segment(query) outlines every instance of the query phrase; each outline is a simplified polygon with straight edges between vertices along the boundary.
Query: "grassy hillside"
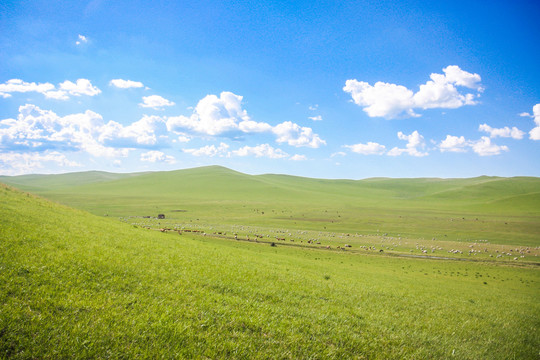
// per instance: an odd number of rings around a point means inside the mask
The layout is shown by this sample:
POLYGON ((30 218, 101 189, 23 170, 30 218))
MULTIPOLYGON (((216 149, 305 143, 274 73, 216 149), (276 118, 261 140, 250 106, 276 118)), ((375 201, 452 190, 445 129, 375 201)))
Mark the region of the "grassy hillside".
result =
POLYGON ((127 174, 113 173, 98 171, 86 171, 88 172, 83 172, 49 175, 42 175, 38 174, 34 175, 24 175, 12 177, 8 176, 0 176, 0 182, 13 185, 23 190, 37 192, 57 189, 61 189, 73 186, 78 186, 88 184, 111 181, 140 175, 144 173, 135 173, 127 174))
POLYGON ((0 185, 0 358, 28 359, 93 358, 397 358, 407 359, 430 358, 490 359, 535 358, 540 347, 539 271, 532 267, 501 266, 491 263, 397 258, 262 244, 150 231, 67 207, 0 185))
MULTIPOLYGON (((140 216, 155 216, 159 213, 164 213, 178 224, 196 224, 203 226, 219 224, 261 226, 272 228, 357 233, 366 235, 383 234, 423 239, 439 239, 472 242, 484 239, 494 243, 530 246, 540 246, 540 178, 511 178, 483 177, 468 179, 397 179, 333 180, 314 179, 280 175, 267 175, 251 176, 216 166, 184 170, 143 174, 107 181, 88 181, 76 185, 64 183, 60 186, 50 186, 42 178, 24 182, 25 187, 33 186, 39 194, 71 206, 87 210, 95 214, 119 217, 140 216)), ((9 179, 12 184, 22 183, 17 176, 9 179)), ((48 183, 59 183, 56 176, 50 176, 48 183)))

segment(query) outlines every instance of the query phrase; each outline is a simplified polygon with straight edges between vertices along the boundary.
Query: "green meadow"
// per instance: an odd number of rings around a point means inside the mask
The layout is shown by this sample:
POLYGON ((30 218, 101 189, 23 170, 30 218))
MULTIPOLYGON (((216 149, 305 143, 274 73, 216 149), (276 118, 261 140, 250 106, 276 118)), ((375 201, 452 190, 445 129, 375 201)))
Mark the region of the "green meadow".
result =
POLYGON ((217 166, 170 172, 130 174, 88 173, 0 178, 15 187, 0 185, 0 358, 28 359, 93 358, 255 358, 315 359, 320 358, 391 359, 535 359, 540 355, 540 249, 540 178, 406 179, 325 180, 276 175, 247 175, 217 166))
POLYGON ((540 240, 540 178, 517 177, 512 178, 483 177, 468 179, 401 179, 327 180, 278 175, 247 175, 221 167, 215 166, 167 172, 130 174, 114 174, 97 172, 42 176, 0 177, 1 181, 70 206, 88 211, 96 215, 120 218, 166 215, 169 225, 181 224, 185 226, 214 227, 239 225, 287 230, 308 230, 339 234, 384 235, 428 241, 433 239, 469 243, 477 241, 503 245, 539 246, 540 240))

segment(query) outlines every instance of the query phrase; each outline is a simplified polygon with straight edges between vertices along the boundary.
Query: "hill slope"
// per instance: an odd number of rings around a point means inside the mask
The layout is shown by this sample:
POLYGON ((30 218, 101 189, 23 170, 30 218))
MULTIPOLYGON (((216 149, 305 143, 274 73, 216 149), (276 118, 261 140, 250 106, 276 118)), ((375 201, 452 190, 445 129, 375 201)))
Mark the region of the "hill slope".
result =
POLYGON ((73 186, 78 186, 88 184, 111 181, 140 175, 144 173, 133 173, 129 174, 113 173, 98 171, 89 171, 85 172, 81 172, 49 175, 42 175, 38 174, 34 175, 8 176, 0 176, 0 182, 11 185, 26 191, 33 191, 35 192, 67 188, 73 186))
MULTIPOLYGON (((254 225, 286 229, 302 229, 369 234, 382 233, 429 239, 438 238, 473 241, 483 239, 501 243, 517 242, 521 245, 540 246, 540 179, 523 177, 512 178, 483 177, 467 179, 390 179, 338 180, 313 179, 283 175, 248 175, 217 166, 183 170, 140 174, 105 181, 102 176, 97 182, 91 179, 76 186, 57 180, 58 175, 51 175, 46 182, 42 178, 24 179, 24 186, 35 188, 37 193, 77 208, 85 209, 95 214, 121 217, 134 216, 154 216, 162 212, 179 223, 254 225), (49 186, 50 182, 59 186, 49 186)), ((16 177, 10 179, 12 184, 21 183, 16 177)))
MULTIPOLYGON (((507 178, 483 177, 464 179, 439 179, 435 178, 395 179, 382 178, 361 180, 330 180, 271 174, 254 176, 241 173, 219 166, 208 166, 197 168, 165 172, 122 174, 116 174, 96 171, 55 175, 27 175, 11 177, 0 177, 0 181, 28 191, 36 191, 40 193, 81 193, 125 196, 142 195, 149 197, 176 196, 184 196, 203 199, 207 198, 221 200, 253 199, 253 197, 284 200, 309 199, 313 202, 325 201, 352 199, 361 203, 374 204, 383 207, 385 203, 395 207, 403 204, 407 207, 417 202, 424 206, 451 207, 468 207, 482 206, 525 196, 537 196, 540 192, 540 178, 524 177, 507 178)), ((540 206, 519 205, 515 208, 522 212, 540 213, 540 206)))
POLYGON ((464 359, 490 358, 499 359, 535 357, 540 344, 538 333, 538 269, 490 265, 481 263, 441 262, 328 252, 166 234, 140 229, 59 205, 0 185, 0 358, 201 358, 447 358, 454 355, 464 359))

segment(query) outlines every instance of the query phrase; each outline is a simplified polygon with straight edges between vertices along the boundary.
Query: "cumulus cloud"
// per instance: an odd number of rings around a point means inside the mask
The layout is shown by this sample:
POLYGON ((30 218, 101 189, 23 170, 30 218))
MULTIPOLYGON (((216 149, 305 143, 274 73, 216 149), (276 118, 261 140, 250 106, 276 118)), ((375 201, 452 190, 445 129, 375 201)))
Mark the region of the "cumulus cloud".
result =
MULTIPOLYGON (((326 143, 311 128, 303 127, 289 121, 273 126, 266 123, 253 121, 241 106, 242 97, 231 93, 223 93, 219 96, 207 96, 199 102, 191 117, 165 117, 144 115, 140 120, 125 125, 112 120, 106 122, 101 115, 89 110, 84 112, 61 116, 49 110, 42 109, 35 105, 28 104, 20 107, 18 117, 0 120, 0 150, 29 152, 62 151, 85 152, 96 157, 126 157, 133 149, 147 149, 143 161, 158 159, 156 151, 173 143, 189 142, 194 135, 222 135, 232 131, 238 134, 268 133, 276 136, 276 141, 298 147, 304 146, 315 148, 326 143)), ((4 84, 4 91, 8 86, 21 86, 30 91, 37 89, 42 92, 55 91, 74 96, 85 94, 90 95, 97 93, 99 89, 94 88, 89 81, 64 82, 57 91, 53 85, 28 84, 21 81, 4 84)), ((251 147, 244 147, 235 151, 233 155, 278 158, 290 157, 288 153, 267 144, 251 147)), ((222 143, 218 146, 210 145, 196 149, 185 149, 184 152, 197 156, 228 156, 228 144, 222 143)))
POLYGON ((253 147, 245 146, 237 150, 231 151, 230 154, 234 156, 246 156, 265 157, 275 159, 284 158, 289 157, 289 154, 280 149, 274 148, 268 144, 262 144, 253 147))
POLYGON ((12 96, 11 93, 15 92, 19 92, 23 93, 28 92, 36 92, 44 94, 55 89, 54 85, 50 83, 31 83, 25 82, 20 79, 12 79, 0 85, 0 96, 7 98, 12 96))
POLYGON ((529 133, 529 135, 530 139, 535 140, 540 140, 540 104, 536 104, 533 108, 533 114, 532 116, 536 125, 536 127, 532 129, 529 133))
POLYGON ((88 38, 86 36, 82 35, 79 34, 78 36, 78 40, 76 41, 76 45, 80 45, 84 43, 87 43, 88 42, 88 38))
POLYGON ((166 162, 164 163, 172 164, 176 163, 176 161, 174 157, 166 154, 160 151, 152 150, 141 154, 141 158, 140 156, 141 161, 154 163, 159 162, 166 162))
POLYGON ((373 85, 363 81, 359 81, 355 79, 347 80, 343 90, 351 94, 352 99, 357 105, 362 106, 364 111, 371 117, 383 117, 389 119, 400 117, 419 117, 414 109, 449 108, 458 108, 465 105, 474 105, 484 88, 480 85, 481 77, 477 74, 472 74, 461 69, 457 66, 451 65, 443 69, 444 74, 431 73, 429 81, 421 85, 416 93, 404 86, 382 82, 377 82, 373 85), (466 88, 474 90, 475 94, 470 93, 462 94, 457 87, 466 88))
POLYGON ((104 144, 116 147, 143 147, 157 145, 159 136, 166 137, 167 135, 167 130, 165 122, 161 117, 144 115, 141 119, 129 125, 125 126, 114 121, 110 121, 101 127, 100 132, 99 141, 104 144))
POLYGON ((275 126, 272 131, 277 137, 276 141, 279 143, 285 142, 292 146, 299 147, 306 146, 304 147, 318 148, 322 145, 326 145, 326 141, 322 140, 319 135, 315 134, 311 128, 306 127, 302 127, 297 124, 288 121, 282 123, 275 126))
POLYGON ((28 104, 20 107, 17 119, 6 119, 0 120, 0 149, 8 151, 28 151, 32 152, 60 150, 65 151, 83 151, 93 156, 100 157, 126 157, 133 148, 146 148, 160 146, 159 141, 162 136, 167 141, 167 133, 165 121, 159 117, 151 116, 145 116, 138 121, 126 126, 113 121, 105 122, 100 114, 88 110, 83 113, 72 114, 62 117, 51 111, 42 109, 34 105, 28 104))
POLYGON ((217 156, 221 157, 225 156, 229 147, 229 145, 225 143, 221 142, 219 146, 212 145, 208 145, 197 149, 183 149, 184 152, 190 154, 194 156, 203 156, 212 157, 217 156))
POLYGON ((290 156, 290 160, 295 161, 306 161, 307 159, 308 158, 304 155, 303 155, 296 154, 291 157, 290 156))
POLYGON ((191 141, 192 137, 187 134, 181 133, 175 135, 179 135, 174 139, 173 138, 173 142, 187 143, 187 142, 191 141))
POLYGON ((250 120, 243 120, 245 121, 241 121, 238 125, 239 130, 245 133, 261 133, 268 132, 272 130, 272 126, 266 123, 262 122, 257 122, 250 120))
POLYGON ((59 84, 60 91, 63 91, 71 95, 78 96, 82 95, 93 96, 98 95, 102 91, 91 84, 90 80, 86 79, 79 79, 74 83, 68 80, 64 81, 65 82, 59 84))
POLYGON ((400 85, 391 84, 382 82, 376 82, 373 86, 366 82, 359 81, 355 80, 347 80, 343 90, 350 93, 355 103, 360 106, 364 107, 364 111, 371 117, 377 117, 394 118, 405 112, 409 116, 419 116, 413 112, 414 105, 413 100, 413 92, 405 87, 400 85))
POLYGON ((243 97, 229 92, 222 92, 219 97, 215 95, 208 95, 199 101, 191 116, 185 116, 169 117, 167 124, 170 131, 182 131, 187 130, 206 135, 217 136, 235 132, 244 132, 244 133, 268 131, 271 127, 269 124, 252 121, 241 105, 243 97))
MULTIPOLYGON (((480 84, 481 80, 480 75, 470 73, 459 68, 459 66, 453 65, 447 67, 443 70, 444 74, 445 82, 453 84, 459 86, 468 87, 466 88, 474 89, 480 92, 484 91, 484 87, 480 84)), ((431 77, 434 81, 438 77, 442 77, 444 75, 437 74, 432 74, 431 77)))
POLYGON ((345 145, 344 147, 349 149, 353 152, 360 154, 367 155, 380 155, 384 154, 386 150, 386 146, 373 142, 369 142, 366 144, 362 144, 362 143, 351 145, 345 145))
POLYGON ((155 110, 161 110, 164 108, 163 107, 176 105, 175 104, 175 103, 164 98, 158 95, 152 95, 148 96, 144 96, 143 98, 143 102, 139 104, 142 107, 147 108, 151 108, 155 110))
POLYGON ((490 134, 490 138, 503 137, 505 138, 522 139, 526 132, 521 131, 516 127, 508 128, 510 127, 498 128, 493 128, 486 124, 481 124, 478 130, 481 131, 486 132, 490 134))
POLYGON ((200 100, 190 116, 182 116, 168 117, 167 122, 168 130, 176 133, 190 131, 198 134, 214 136, 233 136, 241 134, 266 133, 272 133, 276 135, 279 143, 285 142, 292 146, 300 147, 303 146, 316 148, 327 143, 311 130, 311 128, 303 127, 289 121, 284 122, 273 127, 269 124, 264 122, 257 122, 251 119, 246 110, 242 108, 242 101, 243 97, 230 92, 222 92, 219 97, 215 95, 208 95, 200 100))
POLYGON ((482 136, 480 140, 472 142, 471 145, 474 152, 481 156, 488 156, 497 155, 504 151, 508 151, 509 150, 507 146, 500 146, 492 143, 490 137, 482 136))
POLYGON ((0 152, 0 174, 12 176, 31 173, 34 173, 40 169, 42 169, 51 164, 63 167, 78 167, 82 166, 81 164, 70 160, 63 154, 56 151, 47 151, 43 153, 37 152, 28 152, 24 153, 16 152, 0 152))
POLYGON ((403 154, 407 154, 411 156, 420 157, 427 156, 429 153, 419 151, 419 148, 422 149, 425 147, 425 142, 423 136, 418 133, 418 131, 415 131, 409 135, 405 135, 404 133, 400 132, 397 133, 399 139, 407 141, 406 148, 399 148, 395 147, 389 151, 388 151, 387 155, 392 156, 398 156, 403 154))
POLYGON ((540 126, 538 126, 534 128, 529 132, 529 138, 532 140, 540 140, 540 126))
POLYGON ((118 88, 126 89, 129 88, 140 88, 144 86, 142 82, 134 81, 130 80, 116 79, 112 79, 109 84, 118 88))
POLYGON ((441 152, 466 152, 469 145, 470 147, 470 142, 466 140, 463 136, 457 137, 458 136, 447 135, 446 139, 439 144, 439 148, 441 152))
POLYGON ((319 115, 315 116, 309 117, 310 120, 317 121, 321 121, 323 120, 321 115, 319 115))
POLYGON ((78 96, 83 95, 94 96, 102 92, 100 89, 92 85, 90 81, 86 79, 79 79, 74 83, 67 80, 59 84, 58 89, 52 83, 29 83, 19 79, 12 79, 0 85, 0 96, 5 98, 13 96, 10 93, 18 92, 22 93, 31 92, 36 92, 41 94, 48 98, 60 100, 65 100, 69 99, 69 95, 78 96))
MULTIPOLYGON (((458 136, 447 135, 446 139, 439 144, 439 148, 441 152, 467 152, 470 147, 476 154, 483 156, 489 156, 498 155, 509 150, 508 146, 500 146, 493 143, 490 137, 483 136, 478 140, 466 140, 463 136, 457 137, 458 136)), ((493 138, 500 135, 492 136, 493 138)))

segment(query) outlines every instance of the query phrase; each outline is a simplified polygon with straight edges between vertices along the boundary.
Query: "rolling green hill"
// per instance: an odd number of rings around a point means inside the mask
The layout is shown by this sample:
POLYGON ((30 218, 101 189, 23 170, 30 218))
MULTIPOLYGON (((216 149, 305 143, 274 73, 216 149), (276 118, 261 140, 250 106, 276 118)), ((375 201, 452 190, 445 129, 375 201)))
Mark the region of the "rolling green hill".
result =
POLYGON ((84 181, 85 173, 31 177, 16 177, 0 179, 10 184, 34 191, 53 200, 100 215, 120 217, 137 216, 155 216, 161 212, 180 223, 201 224, 232 224, 258 226, 286 229, 297 229, 369 234, 385 233, 395 235, 428 239, 435 238, 462 241, 488 240, 492 242, 540 246, 540 179, 524 177, 507 178, 483 177, 464 179, 396 179, 336 180, 314 179, 283 175, 248 175, 217 166, 183 170, 129 175, 93 173, 84 181))
POLYGON ((49 175, 38 174, 34 175, 24 175, 12 177, 6 176, 0 176, 0 182, 17 186, 17 187, 26 191, 43 191, 55 189, 62 189, 67 187, 88 184, 111 181, 140 175, 144 173, 125 174, 104 172, 100 171, 89 171, 85 172, 81 172, 49 175))
MULTIPOLYGON (((269 358, 292 359, 322 358, 479 359, 535 358, 540 344, 539 334, 538 270, 535 266, 472 262, 416 259, 323 250, 229 240, 185 234, 156 232, 87 213, 0 185, 0 358, 20 359, 189 358, 269 358)), ((251 177, 223 171, 222 180, 229 178, 248 181, 251 177)), ((93 190, 105 184, 93 184, 93 190)), ((272 182, 273 176, 261 178, 272 182)), ((315 189, 317 181, 309 180, 315 189)))

